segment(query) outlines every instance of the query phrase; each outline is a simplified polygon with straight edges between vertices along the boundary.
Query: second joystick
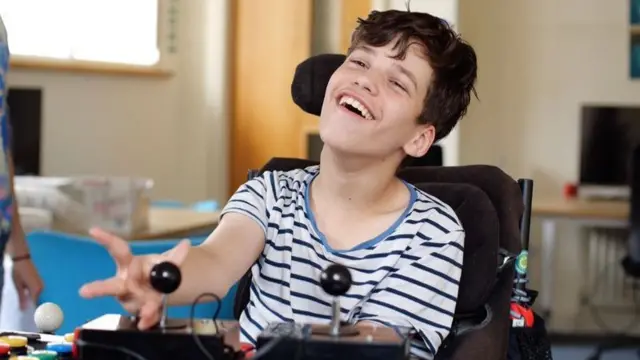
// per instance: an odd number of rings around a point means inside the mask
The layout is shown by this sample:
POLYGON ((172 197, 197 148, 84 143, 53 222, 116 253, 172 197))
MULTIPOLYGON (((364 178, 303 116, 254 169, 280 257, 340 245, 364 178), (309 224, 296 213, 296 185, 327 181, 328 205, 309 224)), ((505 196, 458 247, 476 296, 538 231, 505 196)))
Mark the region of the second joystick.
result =
POLYGON ((341 323, 341 309, 339 297, 346 294, 352 285, 352 279, 350 271, 346 266, 339 264, 332 264, 323 271, 320 276, 320 285, 325 292, 333 297, 332 304, 332 311, 331 322, 328 328, 317 328, 316 333, 321 334, 325 334, 336 337, 339 336, 354 336, 358 334, 358 330, 352 326, 341 323))
POLYGON ((352 278, 350 272, 347 267, 339 264, 332 264, 325 269, 321 274, 320 279, 320 285, 327 294, 334 296, 342 296, 349 290, 352 284, 352 278))
POLYGON ((169 325, 167 319, 167 299, 168 295, 176 291, 180 286, 182 278, 181 272, 178 266, 170 262, 166 261, 154 265, 151 270, 149 276, 151 286, 157 291, 163 294, 161 314, 160 325, 161 329, 185 327, 187 325, 177 322, 173 325, 169 325))

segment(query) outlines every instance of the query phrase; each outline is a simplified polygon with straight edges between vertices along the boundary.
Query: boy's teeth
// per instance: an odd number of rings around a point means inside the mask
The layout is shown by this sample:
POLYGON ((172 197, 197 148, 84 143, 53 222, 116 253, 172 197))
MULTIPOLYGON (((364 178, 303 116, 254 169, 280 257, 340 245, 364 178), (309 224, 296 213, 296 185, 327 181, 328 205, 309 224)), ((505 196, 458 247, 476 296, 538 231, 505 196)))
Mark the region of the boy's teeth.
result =
POLYGON ((340 105, 347 104, 348 104, 359 110, 363 117, 368 120, 372 120, 373 119, 366 107, 357 100, 351 97, 347 96, 343 96, 339 101, 340 105))

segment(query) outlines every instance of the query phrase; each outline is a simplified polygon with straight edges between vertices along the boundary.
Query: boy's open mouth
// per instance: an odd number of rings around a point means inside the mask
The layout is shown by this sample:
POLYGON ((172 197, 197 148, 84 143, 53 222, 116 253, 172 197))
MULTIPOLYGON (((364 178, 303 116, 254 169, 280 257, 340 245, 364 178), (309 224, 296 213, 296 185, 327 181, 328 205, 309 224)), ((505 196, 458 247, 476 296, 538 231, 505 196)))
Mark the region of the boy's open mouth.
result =
POLYGON ((357 115, 367 120, 374 120, 374 119, 370 112, 361 102, 354 98, 348 95, 343 95, 339 100, 339 105, 343 107, 357 115))

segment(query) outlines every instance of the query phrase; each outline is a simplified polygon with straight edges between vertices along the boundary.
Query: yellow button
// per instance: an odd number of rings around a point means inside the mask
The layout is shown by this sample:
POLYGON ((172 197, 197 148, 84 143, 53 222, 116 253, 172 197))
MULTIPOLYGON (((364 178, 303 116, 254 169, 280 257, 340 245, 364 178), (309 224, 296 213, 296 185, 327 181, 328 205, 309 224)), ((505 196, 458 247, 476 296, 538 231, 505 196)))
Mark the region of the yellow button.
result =
POLYGON ((13 348, 15 348, 26 347, 28 342, 27 338, 23 336, 2 336, 4 337, 0 337, 0 342, 3 342, 9 345, 13 348))
POLYGON ((74 333, 68 333, 64 335, 64 340, 67 342, 73 342, 74 340, 74 333))

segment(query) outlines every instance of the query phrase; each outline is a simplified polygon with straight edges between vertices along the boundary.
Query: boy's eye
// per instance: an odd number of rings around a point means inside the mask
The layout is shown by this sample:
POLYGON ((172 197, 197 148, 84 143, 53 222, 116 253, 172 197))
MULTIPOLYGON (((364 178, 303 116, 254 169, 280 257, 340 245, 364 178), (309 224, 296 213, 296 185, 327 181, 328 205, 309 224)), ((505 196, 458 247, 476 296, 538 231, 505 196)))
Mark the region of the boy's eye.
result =
POLYGON ((359 60, 351 60, 349 61, 361 67, 366 67, 365 63, 359 60))
POLYGON ((404 86, 400 83, 396 81, 393 80, 391 81, 394 86, 396 86, 401 89, 401 90, 406 92, 406 90, 404 86))

